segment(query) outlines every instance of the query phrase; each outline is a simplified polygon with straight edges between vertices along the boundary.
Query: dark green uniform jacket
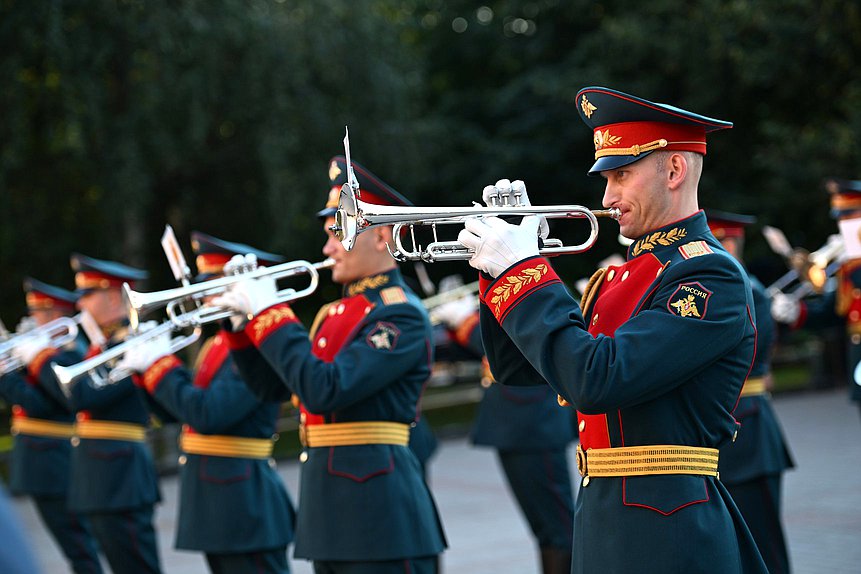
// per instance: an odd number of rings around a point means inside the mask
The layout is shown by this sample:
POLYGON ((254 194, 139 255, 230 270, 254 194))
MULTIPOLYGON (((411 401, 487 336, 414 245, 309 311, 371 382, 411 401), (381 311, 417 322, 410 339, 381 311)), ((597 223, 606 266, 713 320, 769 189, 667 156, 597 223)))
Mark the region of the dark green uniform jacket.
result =
MULTIPOLYGON (((293 540, 294 510, 284 485, 277 473, 272 459, 227 457, 185 453, 182 457, 180 470, 181 490, 176 538, 176 548, 213 553, 240 553, 284 547, 293 540)), ((154 397, 167 411, 201 435, 216 435, 270 440, 275 433, 280 403, 259 401, 245 384, 230 357, 226 335, 222 332, 203 347, 194 376, 173 357, 159 360, 146 374, 158 370, 157 380, 145 382, 154 397), (168 368, 157 368, 166 363, 168 368)))
MULTIPOLYGON (((768 394, 741 397, 733 415, 741 425, 735 442, 722 449, 720 455, 720 472, 722 483, 731 484, 745 482, 757 477, 780 473, 794 466, 768 394)), ((774 323, 770 314, 770 301, 761 283, 756 278, 750 277, 756 310, 757 342, 756 357, 749 378, 762 377, 770 374, 772 348, 774 341, 774 323)))
MULTIPOLYGON (((538 384, 545 381, 578 411, 582 449, 630 446, 667 445, 718 448, 728 443, 737 428, 732 412, 753 361, 755 344, 752 292, 746 274, 709 231, 702 211, 644 236, 630 246, 626 264, 595 276, 585 298, 586 316, 544 259, 537 256, 517 263, 492 282, 483 278, 482 332, 490 365, 497 380, 538 384)), ((583 482, 576 508, 572 572, 743 573, 767 571, 748 530, 724 486, 715 477, 679 474, 629 477, 596 477, 583 482)))
MULTIPOLYGON (((295 393, 316 424, 379 421, 413 424, 419 414, 418 403, 432 364, 431 330, 428 317, 419 299, 406 287, 398 270, 365 278, 345 287, 345 298, 328 305, 318 316, 322 319, 312 341, 287 305, 277 305, 258 314, 245 330, 254 345, 235 350, 233 354, 246 382, 264 399, 284 399, 295 393)), ((444 535, 432 496, 423 478, 418 460, 407 446, 381 444, 308 448, 302 470, 294 556, 314 560, 349 561, 376 561, 437 555, 445 548, 444 535)))
MULTIPOLYGON (((14 494, 24 494, 36 496, 66 496, 69 484, 69 462, 71 451, 70 437, 58 437, 38 436, 22 433, 14 435, 10 464, 9 487, 14 494)), ((0 396, 13 406, 13 418, 21 416, 60 423, 71 426, 74 422, 74 415, 69 409, 52 373, 49 369, 43 374, 50 379, 43 381, 22 372, 12 372, 0 377, 0 396)), ((80 361, 82 355, 73 348, 50 351, 50 360, 66 366, 80 361)))
MULTIPOLYGON (((77 438, 73 441, 69 498, 69 509, 76 512, 91 513, 111 512, 126 509, 132 509, 154 504, 160 500, 156 471, 147 443, 125 440, 77 438)), ((89 377, 84 377, 75 382, 71 390, 70 406, 78 413, 78 418, 99 421, 129 423, 146 427, 150 419, 146 393, 135 385, 130 376, 116 383, 99 387, 94 386, 89 377)), ((125 329, 121 329, 108 340, 109 347, 121 342, 125 329)), ((46 364, 43 369, 51 368, 46 364)))

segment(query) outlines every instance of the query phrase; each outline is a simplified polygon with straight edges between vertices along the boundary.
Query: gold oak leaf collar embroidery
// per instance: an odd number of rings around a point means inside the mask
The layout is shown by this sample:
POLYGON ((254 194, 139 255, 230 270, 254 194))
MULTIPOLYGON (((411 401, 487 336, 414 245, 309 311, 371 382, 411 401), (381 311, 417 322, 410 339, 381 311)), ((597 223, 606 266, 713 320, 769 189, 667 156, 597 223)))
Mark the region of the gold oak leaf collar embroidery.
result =
POLYGON ((633 248, 631 253, 635 257, 645 252, 653 250, 657 245, 668 246, 685 237, 686 235, 686 229, 682 228, 674 228, 667 231, 662 231, 653 233, 646 236, 637 241, 633 248))
POLYGON ((709 299, 713 293, 704 287, 698 282, 680 284, 668 301, 667 307, 670 312, 681 317, 699 319, 703 319, 706 315, 709 299))

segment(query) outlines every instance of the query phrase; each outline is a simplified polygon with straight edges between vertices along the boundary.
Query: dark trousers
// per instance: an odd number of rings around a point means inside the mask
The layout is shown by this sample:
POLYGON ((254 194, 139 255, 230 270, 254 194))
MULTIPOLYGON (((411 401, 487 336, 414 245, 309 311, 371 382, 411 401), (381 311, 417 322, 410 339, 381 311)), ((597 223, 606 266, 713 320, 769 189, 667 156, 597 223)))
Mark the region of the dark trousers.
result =
POLYGON ((242 553, 219 554, 207 553, 206 559, 212 574, 290 574, 286 551, 286 546, 278 549, 254 552, 242 553))
POLYGON ((438 574, 438 556, 432 556, 426 557, 386 561, 355 562, 337 561, 314 561, 314 574, 438 574))
POLYGON ((113 574, 161 574, 156 535, 153 526, 153 506, 147 505, 138 508, 123 511, 88 514, 92 529, 101 549, 109 564, 113 574))
POLYGON ((574 500, 567 454, 564 449, 537 451, 499 451, 498 456, 510 487, 538 543, 539 547, 565 549, 570 553, 573 543, 574 500))
POLYGON ((726 485, 732 497, 743 517, 771 574, 786 574, 790 571, 789 562, 780 516, 781 474, 758 477, 759 478, 736 485, 726 485))
POLYGON ((99 574, 103 572, 100 562, 96 543, 87 520, 82 516, 68 511, 65 496, 57 497, 37 496, 33 499, 38 512, 50 533, 58 544, 76 574, 99 574))

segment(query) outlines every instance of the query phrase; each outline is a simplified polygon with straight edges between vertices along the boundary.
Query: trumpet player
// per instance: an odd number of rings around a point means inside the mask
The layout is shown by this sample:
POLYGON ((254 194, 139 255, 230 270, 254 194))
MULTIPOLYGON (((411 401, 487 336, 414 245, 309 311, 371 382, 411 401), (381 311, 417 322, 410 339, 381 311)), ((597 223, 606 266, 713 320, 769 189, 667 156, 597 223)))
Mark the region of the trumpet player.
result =
POLYGON ((836 289, 827 291, 822 296, 799 300, 779 292, 773 297, 771 311, 775 320, 796 329, 801 328, 815 330, 844 325, 847 333, 847 349, 850 398, 861 408, 861 246, 859 242, 859 230, 861 226, 861 181, 845 180, 832 178, 826 181, 825 186, 830 196, 831 214, 837 221, 846 251, 846 256, 841 262, 836 275, 836 289))
MULTIPOLYGON (((126 377, 115 384, 96 387, 85 377, 71 387, 70 405, 77 412, 76 435, 72 440, 71 480, 69 494, 69 508, 88 517, 99 545, 114 574, 149 574, 161 572, 156 534, 153 524, 154 505, 160 500, 156 471, 149 448, 145 443, 147 426, 150 416, 145 393, 135 385, 131 377, 126 377)), ((106 339, 105 349, 124 341, 129 331, 121 289, 124 282, 132 284, 147 278, 147 272, 120 263, 92 258, 81 254, 72 254, 71 262, 79 295, 78 308, 92 316, 106 339)), ((98 354, 102 349, 94 345, 88 352, 88 357, 98 354)))
MULTIPOLYGON (((770 313, 770 301, 765 288, 755 277, 750 276, 755 306, 757 341, 755 359, 741 393, 734 415, 740 426, 735 441, 721 449, 719 468, 721 481, 725 484, 746 522, 765 562, 770 574, 786 574, 790 571, 789 560, 781 518, 781 488, 782 474, 794 465, 768 393, 771 385, 771 357, 774 343, 775 325, 770 313)), ((730 254, 743 264, 743 252, 746 226, 755 222, 755 217, 715 210, 706 210, 709 228, 713 234, 730 254)))
MULTIPOLYGON (((72 571, 78 574, 102 572, 97 549, 88 521, 84 516, 70 511, 67 504, 70 476, 71 439, 73 435, 74 415, 50 370, 40 368, 51 361, 66 365, 78 362, 82 356, 83 338, 78 338, 60 348, 53 346, 48 333, 30 338, 14 351, 14 359, 27 367, 26 372, 14 371, 0 377, 0 396, 12 405, 11 433, 14 437, 10 463, 10 488, 13 493, 31 496, 41 519, 63 553, 72 571)), ((74 316, 77 294, 28 277, 23 283, 29 318, 37 328, 60 318, 74 316)))
MULTIPOLYGON (((141 374, 142 387, 163 407, 183 424, 180 442, 180 496, 175 546, 179 549, 203 552, 212 574, 270 573, 285 574, 289 572, 286 549, 293 538, 294 508, 284 485, 276 471, 272 454, 280 402, 258 400, 244 382, 229 354, 229 339, 237 335, 224 329, 204 343, 191 373, 170 350, 170 333, 136 347, 122 359, 122 366, 141 374)), ((268 265, 282 262, 283 258, 241 244, 229 242, 198 232, 192 232, 192 242, 198 273, 196 283, 220 277, 225 264, 236 254, 254 254, 259 264, 268 265)))
MULTIPOLYGON (((539 217, 525 218, 519 226, 494 218, 468 220, 458 240, 475 251, 469 263, 481 271, 481 326, 483 343, 495 379, 511 384, 549 384, 560 396, 560 404, 577 409, 580 433, 577 462, 582 478, 575 513, 572 573, 611 572, 704 572, 763 573, 767 570, 745 523, 718 476, 718 449, 731 441, 737 426, 732 414, 754 356, 756 334, 750 283, 744 271, 712 235, 696 198, 709 132, 730 128, 732 124, 602 87, 586 87, 574 99, 581 118, 591 130, 595 161, 589 173, 605 178, 604 207, 620 209, 620 234, 632 239, 625 264, 600 270, 591 278, 580 304, 570 295, 548 260, 538 255, 539 217)), ((484 189, 485 202, 495 195, 508 199, 522 189, 505 179, 484 189)))
MULTIPOLYGON (((387 249, 392 239, 391 227, 382 227, 360 235, 352 252, 347 252, 332 232, 334 206, 340 184, 349 177, 345 158, 337 157, 330 162, 331 201, 320 214, 327 237, 322 254, 333 259, 332 278, 343 287, 343 298, 321 308, 309 335, 288 304, 276 304, 275 282, 264 278, 238 283, 215 302, 251 319, 231 340, 234 358, 259 397, 284 400, 295 394, 301 403, 302 471, 296 535, 295 557, 314 561, 315 574, 420 574, 437 572, 437 557, 445 547, 444 534, 430 490, 423 479, 421 465, 408 446, 410 430, 418 416, 420 398, 432 364, 431 326, 426 312, 417 296, 408 288, 387 249)), ((408 201, 367 170, 354 163, 363 201, 380 204, 405 205, 408 201)))

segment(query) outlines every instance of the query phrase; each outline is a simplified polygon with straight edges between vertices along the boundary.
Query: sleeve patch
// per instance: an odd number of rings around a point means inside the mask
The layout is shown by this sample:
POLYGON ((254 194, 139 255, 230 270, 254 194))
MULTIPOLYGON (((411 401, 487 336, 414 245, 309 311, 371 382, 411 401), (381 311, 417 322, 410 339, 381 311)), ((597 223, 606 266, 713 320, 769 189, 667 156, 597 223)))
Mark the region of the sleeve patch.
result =
POLYGON ((695 241, 680 246, 678 248, 683 257, 687 259, 713 253, 713 251, 705 241, 695 241))
POLYGON ((697 319, 703 319, 707 311, 708 300, 713 293, 705 288, 698 282, 680 284, 668 301, 667 307, 670 312, 681 317, 689 317, 697 319))
POLYGON ((394 350, 401 332, 394 324, 386 322, 377 322, 376 324, 366 337, 366 341, 369 346, 379 350, 394 350))
POLYGON ((406 295, 401 287, 396 286, 380 290, 380 296, 385 306, 388 305, 402 303, 406 303, 407 299, 406 295))

